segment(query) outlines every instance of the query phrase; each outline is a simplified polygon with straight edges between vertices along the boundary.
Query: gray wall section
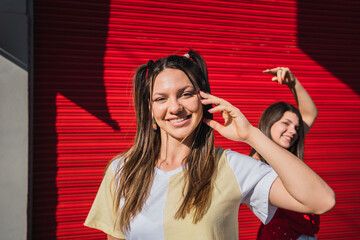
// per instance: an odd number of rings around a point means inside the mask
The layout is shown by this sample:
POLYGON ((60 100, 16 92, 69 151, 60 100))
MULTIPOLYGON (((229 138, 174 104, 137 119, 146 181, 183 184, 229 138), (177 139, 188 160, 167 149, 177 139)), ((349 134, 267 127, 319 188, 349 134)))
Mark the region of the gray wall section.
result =
POLYGON ((27 217, 28 163, 28 83, 28 75, 26 71, 0 55, 0 187, 1 191, 0 204, 0 227, 1 239, 26 239, 27 229, 27 217))
POLYGON ((0 239, 11 239, 22 240, 27 238, 27 216, 28 194, 28 164, 29 128, 28 81, 27 63, 29 47, 28 40, 28 15, 26 9, 26 0, 0 0, 0 187, 1 191, 0 204, 0 239))

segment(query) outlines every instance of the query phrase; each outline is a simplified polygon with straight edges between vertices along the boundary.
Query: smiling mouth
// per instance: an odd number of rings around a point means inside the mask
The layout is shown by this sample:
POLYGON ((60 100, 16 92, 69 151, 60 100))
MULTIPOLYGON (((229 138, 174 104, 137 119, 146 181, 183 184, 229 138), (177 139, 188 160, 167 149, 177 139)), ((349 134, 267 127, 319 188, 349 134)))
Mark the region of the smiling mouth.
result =
POLYGON ((287 141, 291 142, 292 140, 292 138, 287 136, 283 136, 287 141))
POLYGON ((170 121, 168 122, 175 123, 179 123, 188 119, 192 116, 190 115, 182 118, 171 119, 167 121, 170 121))

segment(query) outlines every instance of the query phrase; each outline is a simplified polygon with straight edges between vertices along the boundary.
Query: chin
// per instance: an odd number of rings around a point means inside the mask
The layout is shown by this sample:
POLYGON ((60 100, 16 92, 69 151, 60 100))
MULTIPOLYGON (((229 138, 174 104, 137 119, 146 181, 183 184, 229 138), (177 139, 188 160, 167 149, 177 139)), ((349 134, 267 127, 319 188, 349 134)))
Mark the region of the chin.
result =
POLYGON ((292 145, 288 143, 284 144, 280 144, 281 148, 282 146, 283 148, 288 150, 292 145))
POLYGON ((179 134, 175 133, 171 134, 172 133, 168 134, 173 138, 175 139, 182 140, 185 138, 186 138, 192 135, 191 133, 183 133, 179 134))

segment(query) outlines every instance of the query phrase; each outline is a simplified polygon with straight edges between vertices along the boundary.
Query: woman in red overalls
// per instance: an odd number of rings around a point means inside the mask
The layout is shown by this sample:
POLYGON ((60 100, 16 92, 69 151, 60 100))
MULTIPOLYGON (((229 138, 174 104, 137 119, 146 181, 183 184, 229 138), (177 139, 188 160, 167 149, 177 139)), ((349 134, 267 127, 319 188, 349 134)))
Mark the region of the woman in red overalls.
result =
MULTIPOLYGON (((261 131, 279 145, 288 150, 301 159, 303 159, 304 147, 304 138, 313 124, 317 116, 317 109, 310 96, 298 80, 291 72, 289 68, 283 67, 278 67, 271 69, 265 70, 264 73, 268 73, 275 76, 271 79, 281 84, 286 84, 292 92, 296 100, 299 110, 290 104, 283 102, 278 102, 273 104, 266 109, 262 115, 258 126, 261 131)), ((304 239, 312 240, 316 239, 315 233, 318 234, 320 220, 318 215, 299 213, 279 208, 270 222, 265 225, 262 223, 258 231, 257 240, 272 240, 279 239, 284 240, 297 239, 306 240, 304 239)), ((253 148, 249 155, 259 160, 266 162, 253 148)))

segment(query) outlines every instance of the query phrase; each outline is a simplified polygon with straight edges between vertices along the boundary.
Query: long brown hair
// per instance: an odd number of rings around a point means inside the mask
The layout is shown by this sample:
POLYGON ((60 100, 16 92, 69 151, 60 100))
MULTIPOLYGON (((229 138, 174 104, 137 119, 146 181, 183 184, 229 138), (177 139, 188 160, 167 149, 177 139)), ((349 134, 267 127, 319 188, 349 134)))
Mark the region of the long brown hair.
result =
MULTIPOLYGON (((283 117, 284 113, 288 111, 296 114, 299 119, 299 129, 297 130, 298 138, 288 150, 299 158, 303 160, 304 150, 304 125, 302 117, 298 109, 292 105, 284 102, 278 102, 269 106, 263 113, 260 119, 258 124, 258 128, 268 137, 272 140, 271 133, 271 126, 278 121, 283 117)), ((258 152, 253 148, 252 148, 249 155, 252 156, 258 152)), ((261 161, 267 163, 265 159, 259 154, 261 161)))
MULTIPOLYGON (((120 227, 125 231, 129 231, 131 220, 140 212, 148 197, 154 177, 154 171, 159 154, 161 145, 160 130, 152 130, 151 97, 152 87, 155 80, 159 73, 167 68, 178 69, 184 72, 193 84, 195 89, 210 93, 210 88, 207 69, 204 59, 199 54, 191 49, 186 56, 173 55, 160 59, 155 62, 151 60, 146 64, 139 66, 133 78, 133 92, 137 125, 137 129, 135 139, 131 148, 127 151, 118 155, 116 158, 121 158, 123 163, 116 175, 117 189, 117 195, 115 203, 118 212, 120 199, 123 199, 124 203, 120 210, 119 219, 120 227)), ((185 218, 188 213, 193 213, 193 222, 195 223, 201 219, 209 206, 212 193, 212 178, 216 169, 214 139, 213 130, 201 121, 195 130, 194 138, 189 155, 184 160, 184 168, 186 183, 184 189, 184 198, 180 207, 174 217, 177 219, 185 218)), ((207 111, 211 106, 203 106, 203 115, 205 118, 212 119, 212 115, 207 111)))

